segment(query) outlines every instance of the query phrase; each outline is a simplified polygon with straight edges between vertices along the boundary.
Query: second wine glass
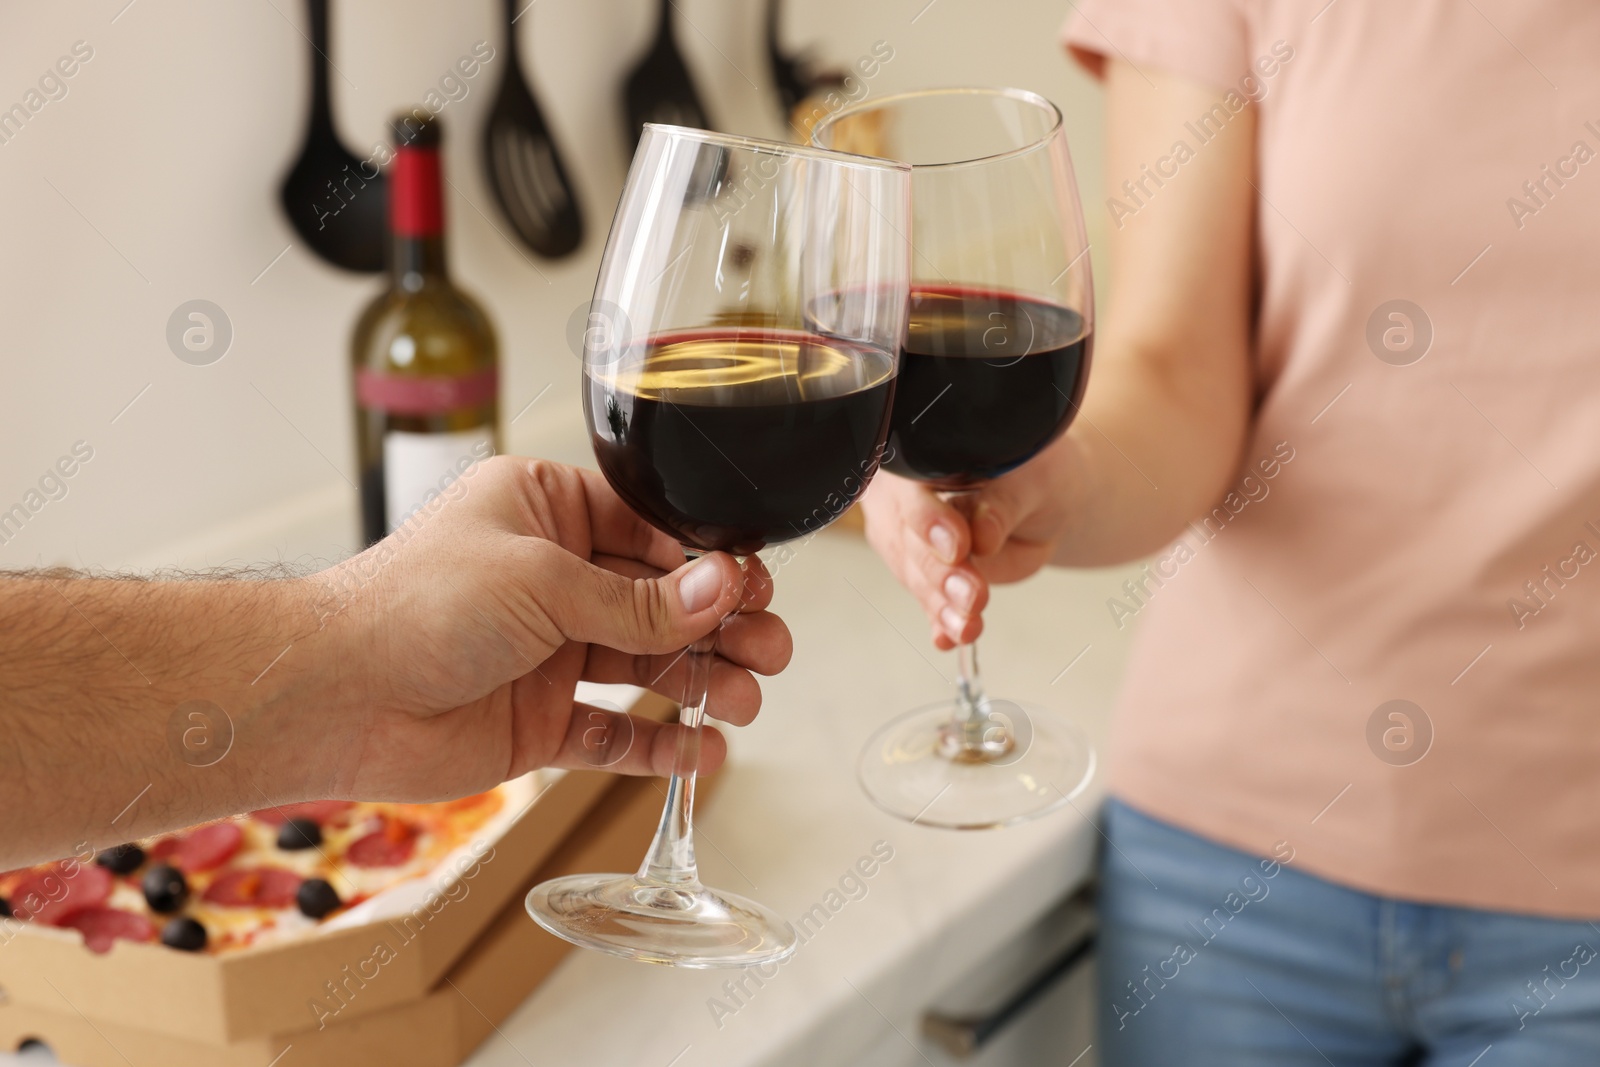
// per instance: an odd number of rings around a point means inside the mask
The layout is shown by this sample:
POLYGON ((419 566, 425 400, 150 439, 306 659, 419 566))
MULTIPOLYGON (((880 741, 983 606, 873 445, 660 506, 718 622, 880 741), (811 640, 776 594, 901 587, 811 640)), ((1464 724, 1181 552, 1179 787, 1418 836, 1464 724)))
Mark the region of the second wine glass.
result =
MULTIPOLYGON (((903 94, 848 107, 820 122, 812 137, 820 145, 913 164, 913 272, 909 321, 884 468, 945 493, 957 507, 986 483, 1028 462, 1065 432, 1080 407, 1091 363, 1094 312, 1089 250, 1060 110, 1037 94, 1011 89, 943 89, 903 94)), ((1084 734, 1047 710, 987 695, 979 678, 975 643, 958 647, 959 681, 953 698, 897 718, 870 739, 858 768, 867 795, 886 811, 919 824, 965 829, 998 827, 1030 819, 1067 804, 1093 777, 1094 753, 1084 734)))
MULTIPOLYGON (((888 429, 909 287, 909 167, 811 148, 648 123, 639 144, 605 251, 585 339, 583 397, 596 458, 611 486, 640 516, 679 540, 688 556, 722 550, 742 557, 825 526, 846 510, 876 471, 888 429)), ((750 966, 785 958, 798 944, 793 926, 762 904, 702 885, 695 860, 692 817, 699 739, 716 639, 713 633, 690 647, 681 737, 661 822, 643 863, 635 874, 574 875, 543 883, 528 893, 527 909, 544 928, 576 944, 624 957, 686 967, 750 966)))

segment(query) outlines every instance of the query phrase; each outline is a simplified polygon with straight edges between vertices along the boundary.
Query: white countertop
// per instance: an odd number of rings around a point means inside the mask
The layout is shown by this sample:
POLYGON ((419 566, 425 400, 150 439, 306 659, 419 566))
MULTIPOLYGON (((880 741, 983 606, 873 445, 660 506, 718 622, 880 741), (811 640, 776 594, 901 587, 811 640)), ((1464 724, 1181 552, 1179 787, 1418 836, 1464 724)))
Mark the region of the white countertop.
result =
MULTIPOLYGON (((764 681, 765 708, 754 725, 730 733, 731 757, 724 782, 697 825, 703 879, 756 898, 796 921, 880 840, 892 846, 895 856, 786 963, 732 1015, 713 1016, 712 997, 734 1006, 722 987, 739 972, 679 972, 576 951, 468 1061, 475 1067, 526 1067, 528 1063, 667 1067, 845 1063, 901 1033, 914 1038, 923 1007, 997 944, 1030 923, 1088 874, 1098 836, 1089 822, 1104 794, 1098 781, 1070 807, 1021 828, 963 833, 913 826, 881 813, 861 793, 855 779, 855 757, 875 727, 898 712, 942 698, 954 673, 954 656, 933 651, 918 608, 859 537, 832 531, 813 540, 777 577, 777 608, 795 632, 796 658, 783 676, 764 681)), ((1027 584, 997 591, 986 614, 983 665, 990 694, 1034 701, 1063 712, 1101 743, 1125 659, 1127 631, 1118 634, 1103 606, 1123 573, 1050 572, 1027 584)))

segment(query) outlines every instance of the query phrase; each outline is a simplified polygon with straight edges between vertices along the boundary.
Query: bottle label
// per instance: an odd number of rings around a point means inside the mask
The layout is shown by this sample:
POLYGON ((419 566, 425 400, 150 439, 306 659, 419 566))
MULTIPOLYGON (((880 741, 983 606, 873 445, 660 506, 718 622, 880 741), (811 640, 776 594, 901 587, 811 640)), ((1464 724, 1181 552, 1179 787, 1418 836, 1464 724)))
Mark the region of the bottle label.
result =
POLYGON ((446 493, 450 487, 473 463, 494 455, 492 427, 482 426, 470 430, 450 433, 426 433, 391 431, 385 434, 383 446, 383 470, 386 528, 392 533, 419 507, 446 493))
POLYGON ((443 414, 478 407, 495 400, 498 390, 498 370, 491 368, 463 377, 431 377, 395 375, 359 368, 356 372, 355 392, 358 405, 363 408, 399 415, 423 416, 443 414))

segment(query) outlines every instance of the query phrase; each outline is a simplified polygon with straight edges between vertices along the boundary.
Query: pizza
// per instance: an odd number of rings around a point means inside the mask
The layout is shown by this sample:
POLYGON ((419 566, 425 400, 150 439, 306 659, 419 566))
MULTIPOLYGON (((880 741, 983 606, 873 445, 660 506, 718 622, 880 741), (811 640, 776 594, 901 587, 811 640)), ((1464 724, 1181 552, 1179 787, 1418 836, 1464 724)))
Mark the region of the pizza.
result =
POLYGON ((115 941, 159 942, 183 951, 222 953, 309 933, 391 888, 431 874, 449 856, 487 828, 503 827, 513 801, 520 798, 519 780, 476 795, 436 804, 317 801, 273 807, 159 836, 0 875, 0 916, 79 931, 90 950, 106 953, 115 941))

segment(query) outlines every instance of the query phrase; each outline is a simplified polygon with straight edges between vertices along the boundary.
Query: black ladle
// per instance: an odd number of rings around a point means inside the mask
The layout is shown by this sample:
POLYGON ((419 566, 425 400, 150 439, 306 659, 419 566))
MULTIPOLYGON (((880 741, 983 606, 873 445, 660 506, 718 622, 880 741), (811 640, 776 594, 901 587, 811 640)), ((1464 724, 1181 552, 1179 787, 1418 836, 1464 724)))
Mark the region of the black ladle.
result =
POLYGON ((767 49, 774 83, 782 110, 782 117, 787 125, 790 121, 795 108, 811 91, 812 83, 806 72, 806 65, 798 58, 785 54, 780 45, 781 0, 768 0, 766 22, 767 49))
POLYGON ((328 0, 308 0, 311 48, 312 89, 309 128, 299 156, 280 188, 280 202, 294 229, 313 252, 331 264, 354 271, 373 272, 384 270, 387 250, 387 183, 375 160, 362 160, 346 149, 339 138, 332 119, 329 74, 328 0))
POLYGON ((507 60, 498 93, 485 128, 483 146, 486 171, 491 189, 518 237, 534 252, 552 258, 566 255, 578 247, 584 235, 582 218, 569 181, 541 111, 521 72, 515 25, 521 2, 531 9, 534 0, 504 0, 507 60))
POLYGON ((706 129, 710 128, 705 110, 695 89, 686 64, 675 43, 672 30, 673 0, 661 0, 658 32, 650 50, 632 71, 625 84, 624 100, 629 152, 635 146, 645 123, 650 122, 706 129))

